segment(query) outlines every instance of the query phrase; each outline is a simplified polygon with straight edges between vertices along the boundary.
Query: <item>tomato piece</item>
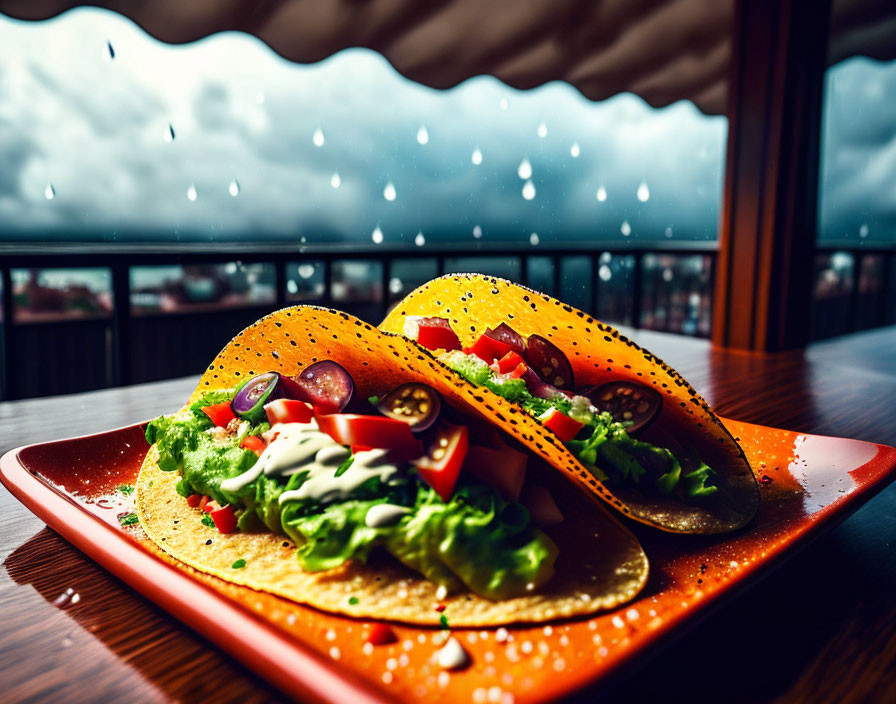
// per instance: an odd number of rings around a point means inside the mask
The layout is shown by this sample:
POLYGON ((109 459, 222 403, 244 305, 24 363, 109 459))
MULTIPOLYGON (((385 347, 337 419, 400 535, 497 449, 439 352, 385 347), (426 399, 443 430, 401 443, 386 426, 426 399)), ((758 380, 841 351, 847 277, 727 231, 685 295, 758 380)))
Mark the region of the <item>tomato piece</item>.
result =
POLYGON ((205 508, 211 499, 207 496, 202 494, 199 501, 198 506, 201 510, 205 511, 205 508))
POLYGON ((456 334, 452 329, 448 320, 444 318, 432 317, 425 317, 416 322, 418 326, 416 341, 422 346, 430 350, 443 349, 449 351, 461 349, 460 343, 456 334))
POLYGON ((435 439, 428 454, 416 460, 414 464, 421 478, 434 489, 443 501, 449 502, 469 448, 468 429, 464 426, 456 426, 443 422, 437 429, 435 439))
POLYGON ((367 636, 366 641, 374 645, 382 645, 397 642, 397 637, 391 627, 384 623, 377 622, 371 624, 367 636))
POLYGON ((512 351, 512 346, 506 343, 483 334, 479 338, 469 350, 468 354, 473 354, 489 364, 503 357, 512 351))
POLYGON ((192 494, 186 498, 187 502, 190 507, 199 507, 202 496, 198 494, 192 494))
POLYGON ((400 454, 409 458, 418 457, 423 453, 422 444, 413 434, 409 425, 403 421, 380 416, 369 416, 353 414, 314 414, 320 430, 329 435, 339 444, 351 446, 359 445, 371 448, 397 450, 400 454))
MULTIPOLYGON (((499 373, 505 374, 516 370, 521 364, 525 365, 524 359, 515 351, 511 350, 498 360, 497 364, 499 373)), ((521 371, 520 376, 523 375, 521 371)))
POLYGON ((212 500, 208 497, 202 497, 206 499, 205 503, 201 503, 200 506, 204 512, 210 513, 213 511, 218 510, 222 507, 214 500, 212 500))
POLYGON ((201 409, 210 419, 216 426, 225 427, 237 417, 232 410, 230 402, 225 402, 202 407, 201 409))
POLYGON ((233 533, 236 529, 237 525, 237 519, 232 505, 228 504, 222 507, 215 501, 210 501, 204 510, 209 513, 216 526, 220 533, 225 534, 233 533))
POLYGON ((510 377, 513 379, 518 379, 523 377, 529 368, 525 362, 518 365, 514 370, 510 372, 510 377))
POLYGON ((259 455, 266 449, 266 445, 262 438, 258 436, 246 436, 242 441, 240 445, 241 448, 247 449, 259 455))
POLYGON ((548 412, 541 420, 543 425, 554 433, 561 441, 565 442, 573 439, 583 426, 583 424, 576 421, 555 408, 551 408, 548 412))
POLYGON ((463 465, 463 470, 468 472, 496 490, 506 501, 518 501, 522 490, 528 458, 526 454, 519 452, 502 442, 496 445, 487 447, 475 445, 470 447, 463 465))
POLYGON ((278 423, 307 423, 311 421, 312 417, 312 411, 310 406, 306 402, 283 398, 270 402, 263 407, 268 420, 271 425, 278 423))

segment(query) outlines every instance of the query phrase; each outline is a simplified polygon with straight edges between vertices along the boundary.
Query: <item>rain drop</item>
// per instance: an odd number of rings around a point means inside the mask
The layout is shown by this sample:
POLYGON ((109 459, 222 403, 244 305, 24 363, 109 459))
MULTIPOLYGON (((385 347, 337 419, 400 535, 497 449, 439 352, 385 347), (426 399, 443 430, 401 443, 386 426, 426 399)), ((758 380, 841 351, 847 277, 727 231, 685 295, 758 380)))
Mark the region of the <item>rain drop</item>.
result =
POLYGON ((521 180, 527 180, 531 178, 533 173, 532 166, 528 158, 524 158, 519 165, 517 170, 518 175, 521 180))
POLYGON ((389 289, 390 293, 394 294, 398 294, 404 289, 404 285, 400 278, 396 277, 392 277, 389 282, 389 289))
POLYGON ((650 192, 646 182, 642 181, 639 186, 637 190, 637 197, 639 201, 643 202, 647 202, 650 197, 650 192))
POLYGON ((294 280, 290 278, 287 282, 287 287, 288 293, 295 295, 298 291, 298 286, 294 280))
POLYGON ((482 151, 477 147, 472 153, 471 160, 474 165, 478 165, 482 164, 483 158, 482 151))
POLYGON ((621 225, 620 230, 621 234, 626 237, 630 236, 631 232, 631 227, 630 223, 626 220, 624 220, 621 225))
POLYGON ((596 199, 601 202, 607 201, 607 193, 606 188, 602 186, 597 189, 596 195, 596 199))
POLYGON ((425 238, 422 231, 418 231, 414 241, 416 246, 421 247, 425 244, 425 238))
POLYGON ((315 147, 323 147, 325 143, 325 137, 322 129, 319 127, 315 129, 312 137, 312 141, 315 147))
POLYGON ((237 197, 240 192, 240 186, 239 182, 234 178, 229 185, 228 191, 232 197, 237 197))
POLYGON ((330 184, 334 189, 338 189, 341 185, 341 177, 338 172, 334 172, 330 180, 330 184))
POLYGON ((48 184, 45 189, 44 193, 46 200, 53 200, 55 197, 55 189, 52 184, 48 184))
POLYGON ((545 138, 548 132, 546 124, 543 122, 539 124, 537 130, 537 134, 539 138, 545 138))
POLYGON ((310 278, 314 275, 315 271, 314 265, 306 263, 307 264, 301 264, 298 268, 298 273, 301 278, 306 280, 310 278))
POLYGON ((664 233, 666 238, 671 238, 673 235, 673 230, 671 226, 670 226, 665 229, 665 233, 664 233))
POLYGON ((599 269, 599 278, 603 281, 609 281, 612 276, 612 269, 606 264, 602 264, 599 269))
POLYGON ((862 224, 859 229, 859 234, 860 238, 867 238, 869 234, 869 226, 866 224, 862 224))
POLYGON ((580 147, 578 143, 573 143, 570 148, 570 153, 571 157, 575 158, 579 157, 581 152, 580 147))
POLYGON ((539 236, 537 233, 533 232, 532 234, 531 232, 529 239, 530 243, 532 246, 536 246, 539 244, 540 240, 539 236))
POLYGON ((173 142, 175 139, 175 131, 170 122, 163 135, 164 140, 169 143, 173 142))
POLYGON ((536 194, 536 190, 534 185, 531 180, 527 180, 522 189, 522 195, 524 199, 530 201, 534 199, 536 194))
POLYGON ((107 54, 109 60, 114 60, 115 58, 115 51, 110 41, 107 40, 107 46, 106 44, 107 54))
POLYGON ((384 238, 383 232, 379 226, 376 226, 371 235, 372 241, 376 244, 380 244, 383 242, 384 238))
POLYGON ((475 225, 472 232, 474 238, 477 239, 481 239, 483 232, 483 231, 480 225, 475 225))
POLYGON ((429 141, 429 134, 427 128, 423 125, 421 125, 418 130, 416 138, 418 143, 421 145, 426 145, 429 141))
POLYGON ((197 191, 194 184, 191 184, 187 190, 187 198, 191 201, 196 201, 198 196, 197 191))
POLYGON ((397 195, 396 190, 394 185, 390 180, 385 187, 383 192, 383 196, 386 200, 391 202, 395 200, 397 195))
POLYGON ((671 268, 665 268, 662 275, 663 282, 671 282, 673 278, 673 273, 671 268))

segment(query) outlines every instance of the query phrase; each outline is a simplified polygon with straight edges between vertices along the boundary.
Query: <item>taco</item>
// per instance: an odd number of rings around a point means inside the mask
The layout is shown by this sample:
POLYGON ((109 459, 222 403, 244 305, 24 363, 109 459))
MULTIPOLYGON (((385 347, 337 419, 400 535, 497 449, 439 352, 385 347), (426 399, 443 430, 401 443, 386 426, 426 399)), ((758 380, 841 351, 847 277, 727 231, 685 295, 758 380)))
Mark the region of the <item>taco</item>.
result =
POLYGON ((543 621, 595 612, 631 600, 647 580, 647 560, 636 539, 594 500, 525 448, 526 427, 499 424, 506 401, 493 402, 408 339, 382 332, 343 313, 301 305, 269 315, 237 335, 210 365, 183 410, 148 423, 149 450, 137 481, 137 511, 146 533, 162 550, 198 570, 332 612, 413 623, 470 626, 543 621))
POLYGON ((739 528, 750 522, 758 507, 758 486, 743 451, 701 396, 672 368, 609 326, 553 298, 501 279, 462 273, 436 279, 412 292, 391 311, 380 327, 385 331, 404 334, 438 355, 439 360, 463 378, 480 387, 484 399, 499 397, 515 405, 531 430, 522 440, 530 449, 627 516, 666 531, 684 533, 721 533, 739 528))

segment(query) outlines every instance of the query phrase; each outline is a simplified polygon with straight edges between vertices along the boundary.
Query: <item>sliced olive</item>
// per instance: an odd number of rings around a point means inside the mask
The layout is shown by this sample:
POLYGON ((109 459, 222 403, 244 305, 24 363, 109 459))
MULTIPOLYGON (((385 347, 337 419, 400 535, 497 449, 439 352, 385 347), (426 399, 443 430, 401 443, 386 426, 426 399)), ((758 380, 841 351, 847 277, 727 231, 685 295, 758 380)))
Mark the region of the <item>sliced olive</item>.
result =
POLYGON ((502 323, 494 329, 487 328, 484 334, 493 339, 504 343, 510 346, 513 351, 521 355, 525 355, 526 345, 526 340, 518 333, 505 323, 502 323))
POLYGON ((284 378, 276 372, 267 372, 251 378, 238 389, 231 403, 231 408, 236 416, 254 423, 263 420, 265 414, 263 407, 267 403, 283 396, 284 378))
POLYGON ((538 335, 531 335, 528 339, 527 347, 524 356, 529 365, 541 379, 560 390, 571 390, 574 386, 574 380, 571 365, 562 351, 547 339, 538 335))
POLYGON ((614 419, 627 424, 628 432, 635 433, 645 428, 652 423, 662 408, 662 396, 658 391, 643 384, 631 381, 612 381, 583 391, 582 395, 586 395, 595 407, 612 415, 614 419))
POLYGON ((526 384, 528 391, 534 396, 545 399, 551 399, 555 397, 559 391, 556 387, 542 380, 530 366, 521 377, 526 384))
POLYGON ((293 380, 300 389, 300 399, 312 404, 316 408, 330 413, 342 411, 350 402, 354 393, 354 382, 349 372, 337 362, 330 360, 324 360, 312 364, 306 368, 297 376, 293 380))
POLYGON ((431 427, 439 416, 441 408, 441 399, 438 393, 427 385, 416 383, 407 383, 397 387, 382 397, 376 406, 380 412, 389 417, 407 422, 411 427, 412 432, 421 432, 431 427))

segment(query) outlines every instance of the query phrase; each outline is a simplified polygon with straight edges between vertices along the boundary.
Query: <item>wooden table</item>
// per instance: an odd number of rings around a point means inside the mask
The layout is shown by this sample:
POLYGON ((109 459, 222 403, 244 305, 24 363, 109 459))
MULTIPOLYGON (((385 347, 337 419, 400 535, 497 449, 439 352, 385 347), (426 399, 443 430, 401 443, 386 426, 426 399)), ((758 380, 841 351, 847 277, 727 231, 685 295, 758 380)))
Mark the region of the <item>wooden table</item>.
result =
MULTIPOLYGON (((612 701, 753 702, 896 702, 896 488, 894 484, 853 516, 678 641, 606 695, 612 701)), ((186 701, 281 701, 281 694, 97 566, 57 536, 0 487, 0 700, 7 702, 186 701), (82 598, 62 611, 51 602, 70 587, 82 598)), ((679 370, 724 416, 813 433, 848 436, 896 446, 896 327, 817 344, 804 352, 764 356, 715 350, 705 341, 647 332, 632 335, 679 370)), ((122 426, 176 409, 192 390, 195 377, 72 396, 0 404, 0 449, 122 426)), ((591 702, 596 694, 588 692, 577 699, 591 702)))

